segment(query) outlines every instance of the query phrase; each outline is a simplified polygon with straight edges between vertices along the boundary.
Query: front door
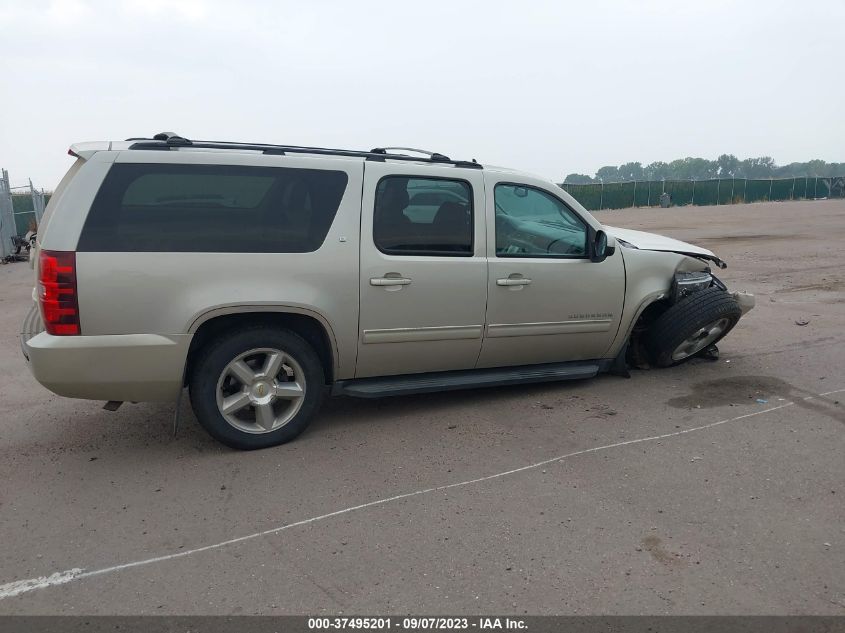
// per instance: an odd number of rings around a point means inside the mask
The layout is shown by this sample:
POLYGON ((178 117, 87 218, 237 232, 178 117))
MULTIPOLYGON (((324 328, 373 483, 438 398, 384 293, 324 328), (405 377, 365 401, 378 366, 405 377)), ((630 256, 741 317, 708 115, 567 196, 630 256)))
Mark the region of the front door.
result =
POLYGON ((464 169, 448 166, 383 163, 368 161, 365 167, 360 246, 360 316, 356 377, 376 376, 473 368, 481 348, 487 293, 484 184, 481 170, 464 169))
POLYGON ((485 338, 477 367, 489 367, 593 359, 602 358, 609 348, 619 327, 625 291, 625 273, 620 250, 599 264, 589 260, 587 223, 559 197, 540 183, 504 181, 492 173, 487 180, 487 214, 490 233, 488 238, 489 260, 488 303, 485 338))

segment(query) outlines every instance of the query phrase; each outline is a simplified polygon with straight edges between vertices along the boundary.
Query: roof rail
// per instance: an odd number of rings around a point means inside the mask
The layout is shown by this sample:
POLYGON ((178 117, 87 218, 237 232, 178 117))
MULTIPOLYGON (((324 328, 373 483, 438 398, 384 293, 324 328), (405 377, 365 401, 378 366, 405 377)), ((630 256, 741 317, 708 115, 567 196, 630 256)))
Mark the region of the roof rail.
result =
POLYGON ((474 159, 470 161, 460 160, 453 160, 442 154, 404 147, 376 148, 366 151, 300 146, 217 141, 208 141, 190 140, 171 132, 162 132, 151 138, 129 138, 133 143, 128 149, 133 150, 170 150, 171 148, 188 147, 200 149, 230 149, 260 151, 266 154, 276 155, 295 154, 311 154, 333 156, 358 157, 376 161, 394 160, 443 164, 451 164, 455 166, 481 169, 482 165, 474 159), (388 150, 402 150, 418 152, 426 155, 426 157, 419 157, 389 152, 388 150))
POLYGON ((137 137, 126 139, 128 141, 163 141, 169 146, 188 146, 193 145, 191 141, 172 132, 162 132, 155 135, 151 139, 143 137, 137 137))
POLYGON ((373 148, 375 149, 369 150, 374 153, 385 154, 391 150, 401 150, 414 152, 426 155, 431 161, 438 162, 451 162, 448 156, 446 156, 440 153, 419 149, 407 147, 398 147, 373 148))

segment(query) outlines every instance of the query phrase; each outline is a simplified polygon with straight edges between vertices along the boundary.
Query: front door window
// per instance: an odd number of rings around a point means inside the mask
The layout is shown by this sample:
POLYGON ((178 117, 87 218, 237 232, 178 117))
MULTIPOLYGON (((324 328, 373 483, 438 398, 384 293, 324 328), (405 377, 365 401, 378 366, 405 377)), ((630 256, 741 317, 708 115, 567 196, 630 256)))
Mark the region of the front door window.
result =
POLYGON ((514 184, 498 184, 494 190, 496 214, 496 257, 556 257, 583 258, 587 256, 587 228, 583 221, 561 201, 548 193, 532 187, 514 184))

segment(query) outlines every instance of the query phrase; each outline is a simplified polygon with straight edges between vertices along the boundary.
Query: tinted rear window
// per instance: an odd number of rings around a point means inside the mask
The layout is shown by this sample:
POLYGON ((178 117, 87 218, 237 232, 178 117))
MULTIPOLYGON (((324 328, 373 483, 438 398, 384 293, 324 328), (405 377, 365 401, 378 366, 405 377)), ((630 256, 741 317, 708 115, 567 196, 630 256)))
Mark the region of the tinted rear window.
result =
POLYGON ((347 184, 347 173, 338 171, 267 167, 154 164, 115 164, 110 170, 96 197, 86 220, 78 246, 79 251, 110 252, 133 251, 175 252, 312 252, 321 246, 333 221, 347 184))
POLYGON ((473 252, 473 223, 472 190, 469 182, 451 179, 401 176, 386 176, 379 181, 376 192, 373 227, 374 241, 379 250, 389 255, 426 256, 471 256, 473 252))

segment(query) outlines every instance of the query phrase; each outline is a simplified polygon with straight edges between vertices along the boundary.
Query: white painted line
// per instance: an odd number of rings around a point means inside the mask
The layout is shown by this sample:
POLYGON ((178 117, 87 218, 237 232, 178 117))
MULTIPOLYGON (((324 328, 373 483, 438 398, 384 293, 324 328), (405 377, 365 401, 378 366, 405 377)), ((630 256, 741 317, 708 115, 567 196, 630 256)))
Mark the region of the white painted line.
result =
MULTIPOLYGON (((426 494, 493 480, 540 467, 572 457, 629 445, 675 437, 704 430, 793 406, 796 402, 786 402, 780 405, 731 418, 674 432, 619 442, 576 451, 510 470, 469 480, 428 488, 380 499, 309 518, 296 522, 201 547, 141 560, 88 571, 77 568, 31 579, 14 581, 0 585, 0 600, 23 594, 33 590, 55 586, 91 577, 180 558, 207 551, 278 533, 288 529, 309 524, 356 511, 396 501, 426 494)), ((840 389, 803 398, 803 400, 810 400, 816 397, 822 397, 845 391, 845 389, 840 389)))
POLYGON ((0 599, 11 597, 37 589, 63 584, 71 581, 80 576, 84 570, 79 568, 75 568, 62 572, 57 572, 50 575, 31 579, 10 582, 0 586, 0 599))

